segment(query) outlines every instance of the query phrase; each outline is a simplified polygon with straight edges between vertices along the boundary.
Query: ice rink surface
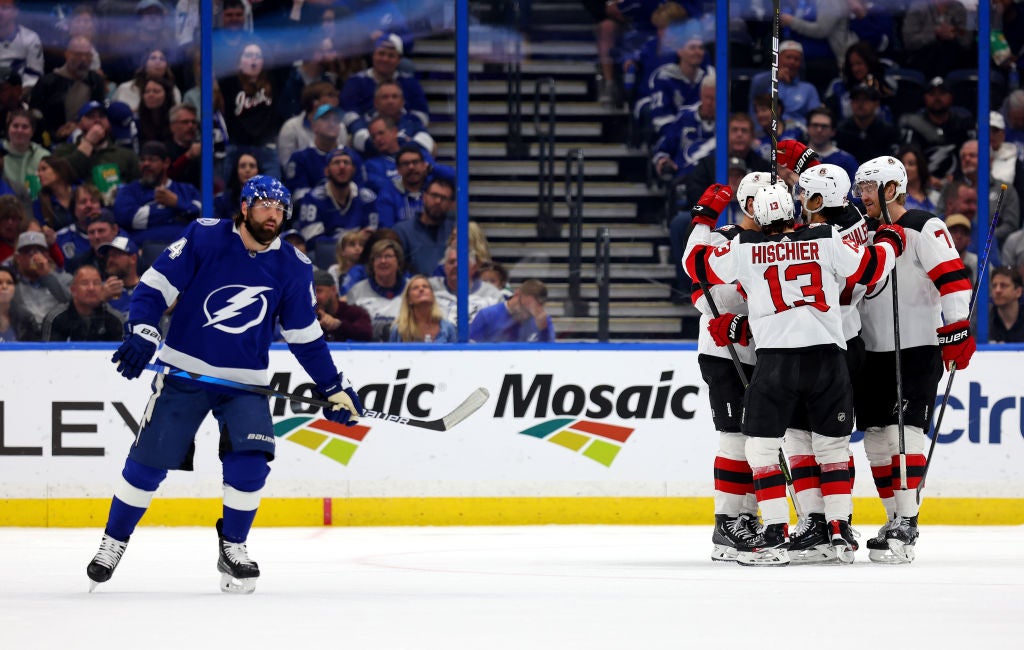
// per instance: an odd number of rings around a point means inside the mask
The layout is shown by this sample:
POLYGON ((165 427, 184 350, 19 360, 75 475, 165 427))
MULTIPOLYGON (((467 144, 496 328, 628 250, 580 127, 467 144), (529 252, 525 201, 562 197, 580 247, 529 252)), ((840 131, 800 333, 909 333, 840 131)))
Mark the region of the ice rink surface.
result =
POLYGON ((253 595, 227 595, 218 590, 215 529, 142 527, 136 532, 113 579, 90 594, 84 568, 98 547, 100 529, 0 529, 0 648, 82 650, 235 648, 239 650, 330 648, 350 650, 447 650, 550 649, 568 650, 792 647, 1003 649, 1024 647, 1024 563, 1021 527, 923 527, 914 565, 886 566, 869 563, 863 543, 876 529, 862 528, 862 548, 854 565, 747 568, 709 561, 711 527, 564 526, 477 528, 257 528, 248 545, 263 574, 253 595))

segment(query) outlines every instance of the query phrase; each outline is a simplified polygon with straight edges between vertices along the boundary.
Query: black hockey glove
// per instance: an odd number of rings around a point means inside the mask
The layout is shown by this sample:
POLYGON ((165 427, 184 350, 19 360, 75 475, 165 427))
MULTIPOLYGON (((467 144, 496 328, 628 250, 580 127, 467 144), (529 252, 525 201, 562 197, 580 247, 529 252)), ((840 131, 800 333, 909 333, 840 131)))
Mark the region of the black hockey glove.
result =
POLYGON ((161 340, 161 336, 157 327, 145 323, 135 322, 129 322, 124 324, 124 340, 120 346, 113 355, 111 361, 118 364, 117 371, 128 379, 134 379, 138 377, 152 358, 161 340))

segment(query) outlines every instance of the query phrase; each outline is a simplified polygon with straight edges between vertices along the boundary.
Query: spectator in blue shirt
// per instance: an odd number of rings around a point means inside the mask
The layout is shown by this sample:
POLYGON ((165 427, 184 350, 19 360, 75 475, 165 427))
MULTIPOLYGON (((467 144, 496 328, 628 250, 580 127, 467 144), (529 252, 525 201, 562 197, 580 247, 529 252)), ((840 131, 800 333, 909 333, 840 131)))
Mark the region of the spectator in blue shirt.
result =
POLYGON ((166 145, 157 141, 150 141, 143 145, 140 152, 141 179, 120 187, 114 203, 114 213, 119 225, 140 246, 147 242, 173 241, 178 238, 187 224, 200 215, 201 207, 199 191, 194 186, 168 179, 167 172, 171 161, 166 145))
POLYGON ((555 338, 554 324, 544 308, 547 297, 547 288, 541 280, 531 279, 525 281, 508 300, 480 310, 470 324, 469 333, 470 340, 476 342, 554 342, 555 338))
POLYGON ((437 177, 427 185, 423 198, 423 208, 418 217, 414 219, 401 221, 393 227, 399 237, 407 258, 409 271, 429 276, 443 258, 450 234, 455 225, 455 219, 448 214, 455 200, 455 188, 451 181, 437 177))

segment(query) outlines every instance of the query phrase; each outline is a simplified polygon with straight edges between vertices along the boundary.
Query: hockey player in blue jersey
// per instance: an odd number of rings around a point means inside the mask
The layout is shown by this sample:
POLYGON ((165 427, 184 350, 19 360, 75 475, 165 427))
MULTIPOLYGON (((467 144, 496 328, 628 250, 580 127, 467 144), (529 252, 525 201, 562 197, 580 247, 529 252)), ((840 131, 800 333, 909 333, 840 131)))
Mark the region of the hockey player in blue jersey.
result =
MULTIPOLYGON (((277 180, 260 174, 248 180, 242 189, 240 210, 233 220, 200 219, 187 226, 181 238, 171 244, 144 275, 133 295, 124 340, 111 359, 126 379, 138 378, 162 340, 157 324, 169 305, 176 305, 159 358, 163 363, 179 369, 248 384, 267 385, 269 350, 277 324, 287 344, 316 385, 318 396, 335 404, 323 417, 350 426, 362 415, 361 403, 347 376, 336 369, 316 317, 311 261, 278 236, 290 210, 290 192, 277 180)), ((153 382, 153 391, 114 494, 100 548, 86 570, 93 585, 109 580, 124 553, 131 535, 169 469, 191 470, 195 436, 203 419, 212 411, 220 430, 219 453, 223 468, 223 517, 216 523, 222 591, 251 594, 260 573, 257 564, 248 557, 246 542, 276 448, 267 396, 158 374, 153 382)))

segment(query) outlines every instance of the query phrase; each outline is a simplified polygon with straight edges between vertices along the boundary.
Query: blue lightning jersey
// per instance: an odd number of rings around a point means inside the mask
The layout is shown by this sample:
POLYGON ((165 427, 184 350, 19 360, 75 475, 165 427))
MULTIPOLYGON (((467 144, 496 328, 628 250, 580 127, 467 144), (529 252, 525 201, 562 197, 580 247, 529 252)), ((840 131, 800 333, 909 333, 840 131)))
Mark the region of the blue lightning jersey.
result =
POLYGON ((269 348, 278 322, 285 341, 316 385, 329 385, 338 375, 316 316, 311 261, 293 246, 276 238, 267 250, 250 255, 232 221, 201 218, 187 226, 181 238, 169 245, 149 270, 145 272, 130 301, 130 321, 156 325, 168 306, 176 303, 159 359, 175 368, 249 384, 264 385, 268 383, 269 348))

